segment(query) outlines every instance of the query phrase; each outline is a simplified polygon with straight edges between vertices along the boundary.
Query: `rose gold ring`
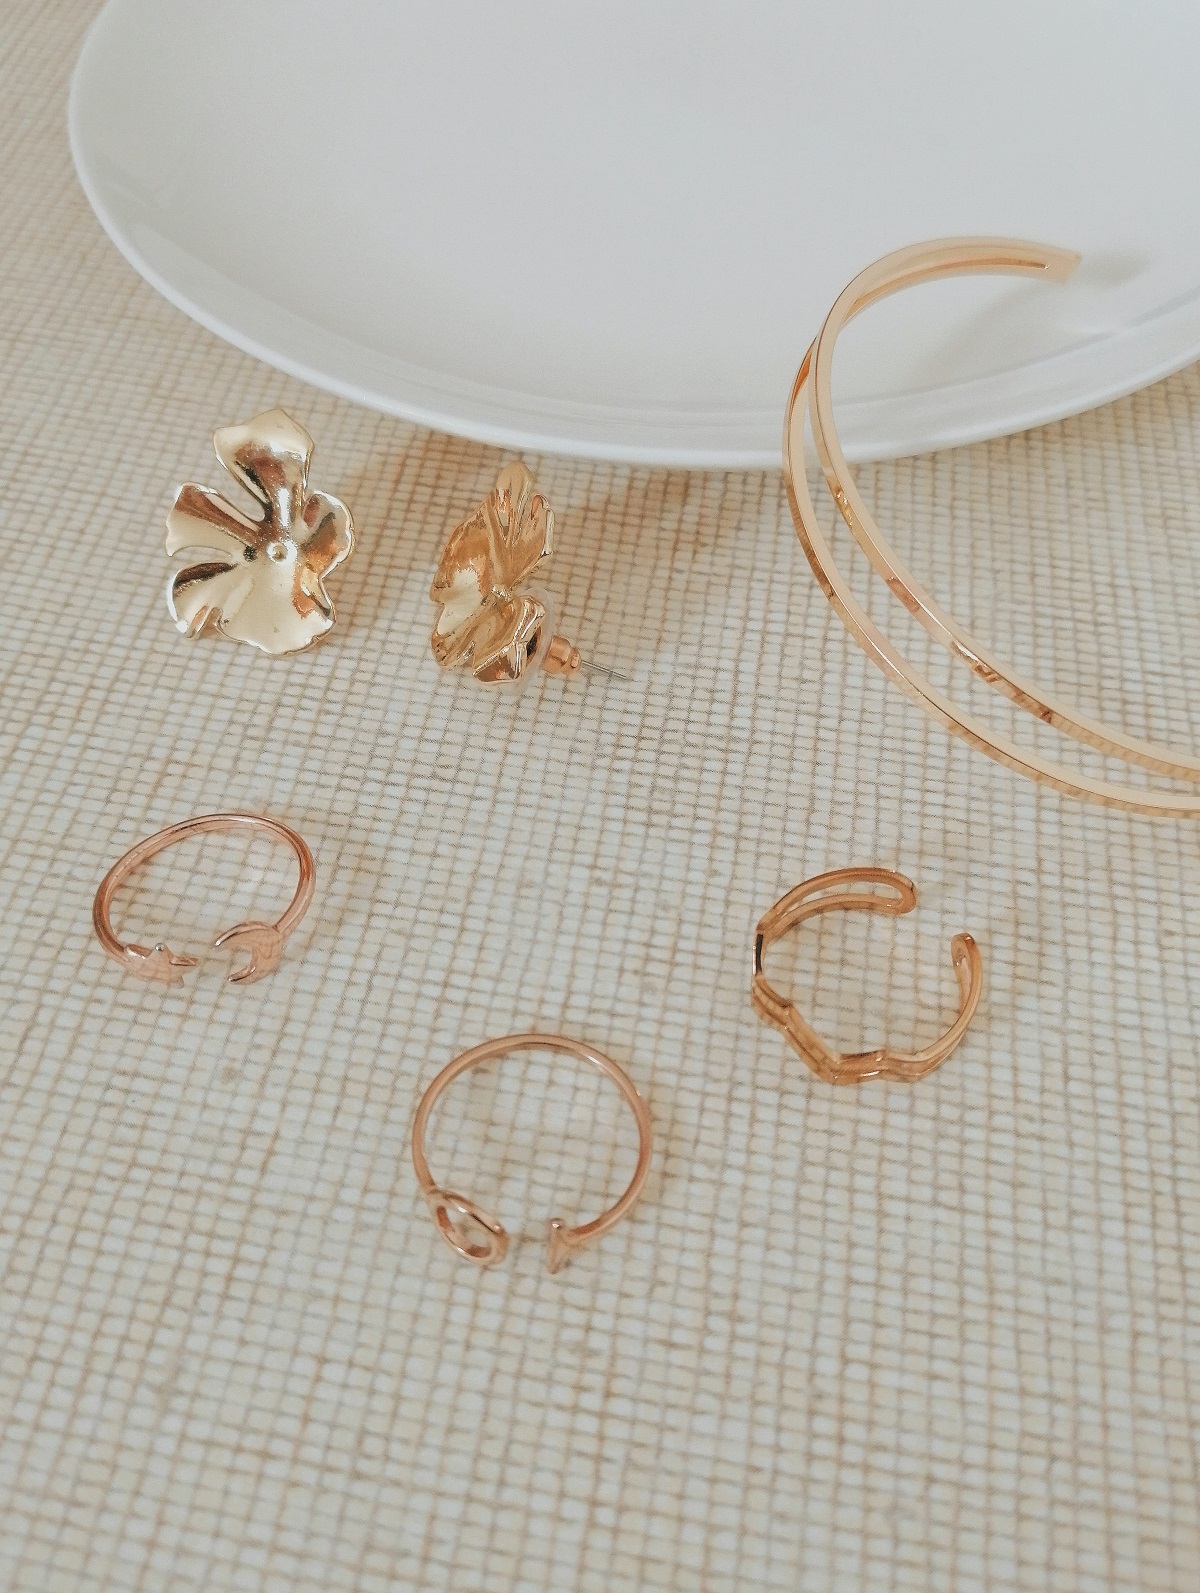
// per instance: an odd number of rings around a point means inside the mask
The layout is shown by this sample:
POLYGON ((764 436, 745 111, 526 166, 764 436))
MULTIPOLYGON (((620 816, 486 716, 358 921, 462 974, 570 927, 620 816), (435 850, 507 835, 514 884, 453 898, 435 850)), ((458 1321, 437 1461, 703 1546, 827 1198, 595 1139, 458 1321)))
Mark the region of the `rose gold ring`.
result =
POLYGON ((929 715, 998 762, 1061 791, 1132 812, 1179 816, 1200 814, 1200 796, 1112 784, 1091 777, 1021 747, 957 707, 904 659, 855 599, 819 523, 804 469, 805 423, 809 421, 822 472, 843 519, 874 567, 908 610, 932 636, 1005 697, 1069 737, 1100 752, 1153 772, 1192 781, 1200 780, 1200 760, 1123 734, 1090 718, 1025 679, 978 644, 971 635, 940 608, 882 536, 856 487, 834 425, 831 381, 834 344, 845 325, 868 306, 907 287, 951 275, 1013 272, 1062 283, 1072 274, 1080 256, 1067 250, 1012 239, 958 238, 918 244, 886 256, 858 275, 839 296, 801 365, 785 412, 783 451, 785 480, 798 537, 818 582, 840 619, 874 663, 929 715))
POLYGON ((461 1054, 439 1073, 425 1091, 418 1106, 412 1132, 412 1157, 417 1180, 429 1205, 439 1233, 455 1253, 484 1267, 499 1264, 508 1252, 508 1234, 500 1222, 468 1198, 439 1185, 433 1180, 425 1152, 425 1138, 430 1115, 439 1096, 458 1075, 522 1049, 544 1048, 590 1064, 614 1082, 633 1111, 638 1126, 639 1144, 636 1168, 628 1187, 612 1207, 593 1220, 570 1229, 557 1217, 548 1222, 547 1267, 550 1274, 559 1271, 574 1254, 609 1231, 630 1211, 640 1196, 649 1168, 652 1145, 651 1121, 647 1107, 626 1072, 616 1062, 591 1047, 564 1036, 533 1032, 491 1039, 461 1054))
POLYGON ((110 908, 117 889, 133 871, 164 850, 193 836, 211 832, 258 831, 280 838, 290 846, 299 862, 299 879, 293 899, 281 917, 273 924, 256 921, 241 923, 217 936, 212 945, 219 947, 231 944, 250 953, 246 964, 228 975, 229 983, 246 984, 258 980, 278 967, 284 942, 302 920, 312 900, 315 881, 314 857, 300 835, 279 821, 248 813, 232 812, 196 816, 165 829, 138 843, 116 862, 99 885, 93 905, 93 928, 106 954, 133 975, 166 984, 182 981, 186 970, 197 965, 197 958, 174 953, 163 941, 151 948, 118 940, 111 926, 110 908))
POLYGON ((939 1041, 921 1051, 903 1052, 887 1046, 864 1053, 840 1054, 827 1045, 803 1018, 792 1001, 772 989, 763 972, 763 953, 770 944, 811 918, 835 910, 859 910, 902 917, 916 906, 917 894, 912 882, 897 872, 879 867, 836 869, 796 885, 765 914, 756 927, 751 1001, 759 1015, 779 1029, 812 1071, 826 1083, 851 1084, 877 1078, 912 1082, 928 1074, 950 1055, 960 1043, 977 1010, 983 986, 982 958, 974 938, 965 932, 952 937, 951 954, 959 990, 960 1014, 939 1041), (884 891, 853 890, 844 887, 859 885, 883 885, 884 891))

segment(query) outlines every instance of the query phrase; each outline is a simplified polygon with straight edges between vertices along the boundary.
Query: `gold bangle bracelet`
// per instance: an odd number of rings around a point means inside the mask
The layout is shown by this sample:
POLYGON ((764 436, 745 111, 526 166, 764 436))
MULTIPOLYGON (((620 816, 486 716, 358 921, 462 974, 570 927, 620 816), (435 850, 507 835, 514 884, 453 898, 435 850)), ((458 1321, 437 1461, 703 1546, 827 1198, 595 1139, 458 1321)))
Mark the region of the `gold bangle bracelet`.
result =
POLYGON ((935 603, 883 538, 855 486, 833 422, 831 380, 834 345, 843 326, 873 303, 907 287, 948 276, 981 273, 1024 274, 1060 282, 1069 278, 1080 258, 1071 251, 1016 240, 963 237, 920 244, 890 254, 862 272, 842 291, 801 364, 786 410, 783 443, 785 480, 798 537, 820 586, 845 625, 876 665, 916 703, 945 727, 1002 764, 1061 791, 1129 811, 1155 815, 1200 815, 1200 797, 1117 785, 1098 780, 1018 746, 944 697, 923 674, 911 667, 854 598, 818 521, 804 470, 804 431, 807 416, 824 478, 846 524, 878 573, 925 629, 986 682, 1039 719, 1093 749, 1157 773, 1195 781, 1200 779, 1200 760, 1124 735, 1084 716, 1023 678, 992 656, 935 603))

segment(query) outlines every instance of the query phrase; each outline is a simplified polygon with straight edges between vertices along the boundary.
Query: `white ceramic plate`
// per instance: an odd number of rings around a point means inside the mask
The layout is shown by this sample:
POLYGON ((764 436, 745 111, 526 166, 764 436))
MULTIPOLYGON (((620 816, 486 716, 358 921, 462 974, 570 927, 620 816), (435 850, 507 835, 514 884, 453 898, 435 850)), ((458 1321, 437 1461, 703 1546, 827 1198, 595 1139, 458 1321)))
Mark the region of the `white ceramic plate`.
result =
POLYGON ((907 0, 790 0, 752 5, 706 0, 491 0, 111 0, 89 33, 71 88, 70 135, 79 177, 100 220, 130 263, 174 303, 228 340, 290 373, 377 408, 505 446, 691 466, 776 465, 783 407, 797 363, 836 293, 856 271, 886 250, 930 236, 979 232, 1030 237, 1082 249, 1085 261, 1070 285, 966 281, 923 288, 875 309, 842 337, 837 375, 842 433, 851 457, 892 455, 1003 433, 1089 407, 1149 382, 1200 355, 1200 10, 1193 0, 907 0))

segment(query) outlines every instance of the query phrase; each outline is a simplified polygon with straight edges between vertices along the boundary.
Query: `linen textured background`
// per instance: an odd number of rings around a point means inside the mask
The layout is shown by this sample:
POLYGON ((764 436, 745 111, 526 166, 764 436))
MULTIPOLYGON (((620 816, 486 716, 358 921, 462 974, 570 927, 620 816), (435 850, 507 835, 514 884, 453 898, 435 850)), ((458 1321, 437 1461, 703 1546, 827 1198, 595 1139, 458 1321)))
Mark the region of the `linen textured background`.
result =
MULTIPOLYGON (((563 632, 629 683, 540 681, 513 702, 438 672, 429 655, 429 577, 445 532, 489 486, 502 455, 335 401, 224 347, 140 282, 100 232, 73 177, 65 136, 65 90, 91 4, 9 0, 0 19, 0 500, 6 555, 0 634, 0 1081, 0 1583, 18 1590, 724 1590, 1195 1589, 1200 1583, 1197 1411, 1200 1400, 1200 827, 1102 812, 1036 789, 928 725, 846 637, 803 562, 777 474, 693 474, 530 457, 560 528, 550 579, 563 632), (210 432, 281 402, 317 439, 312 481, 352 505, 359 548, 329 583, 340 621, 329 645, 289 661, 175 635, 164 608, 163 514, 180 479, 223 486, 210 432), (237 990, 219 952, 173 990, 123 977, 91 938, 90 899, 106 867, 138 837, 191 814, 230 806, 269 812, 301 830, 317 854, 317 899, 273 977, 237 990), (748 1004, 752 925, 797 879, 851 861, 899 866, 919 884, 919 911, 900 923, 827 920, 777 950, 771 973, 840 1044, 927 1041, 954 1010, 949 936, 969 928, 985 957, 985 1000, 962 1049, 923 1084, 840 1090, 819 1084, 748 1004), (544 1219, 593 1216, 619 1189, 633 1158, 634 1128, 615 1092, 558 1060, 518 1058, 458 1086, 434 1123, 434 1171, 500 1214, 518 1238, 503 1268, 480 1275, 440 1244, 414 1186, 407 1141, 417 1094, 449 1057, 486 1036, 528 1026, 567 1030, 623 1061, 650 1104, 658 1139, 646 1197, 631 1219, 555 1278, 543 1270, 544 1219)), ((1200 368, 1132 398, 1030 435, 860 472, 881 523, 944 603, 1015 662, 1116 723, 1199 748, 1200 368)), ((189 949, 288 898, 285 852, 217 837, 160 858, 119 900, 118 927, 189 949)), ((940 659, 841 539, 889 633, 1005 727, 1011 716, 940 659)))

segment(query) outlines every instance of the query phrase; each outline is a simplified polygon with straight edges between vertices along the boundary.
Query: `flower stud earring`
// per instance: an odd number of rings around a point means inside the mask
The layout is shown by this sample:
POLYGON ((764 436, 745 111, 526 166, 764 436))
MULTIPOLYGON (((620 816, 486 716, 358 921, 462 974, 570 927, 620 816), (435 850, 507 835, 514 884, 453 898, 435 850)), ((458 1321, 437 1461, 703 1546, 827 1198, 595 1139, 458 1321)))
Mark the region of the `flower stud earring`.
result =
POLYGON ((535 491, 532 475, 521 462, 509 462, 499 470, 494 488, 465 521, 455 527, 444 545, 429 594, 440 610, 431 638, 432 653, 443 668, 467 667, 476 680, 489 684, 524 682, 540 667, 545 673, 574 675, 581 666, 618 679, 617 672, 586 661, 567 639, 553 634, 549 598, 537 591, 518 591, 553 554, 554 515, 546 498, 535 491))
POLYGON ((351 513, 336 497, 307 488, 308 472, 314 446, 308 432, 278 407, 243 424, 219 428, 214 435, 215 452, 224 467, 262 506, 261 518, 251 518, 211 489, 191 483, 180 487, 167 517, 166 552, 193 554, 194 560, 172 577, 167 590, 167 605, 180 633, 193 639, 209 628, 275 656, 305 649, 331 629, 336 616, 322 579, 351 555, 354 541, 351 513))

